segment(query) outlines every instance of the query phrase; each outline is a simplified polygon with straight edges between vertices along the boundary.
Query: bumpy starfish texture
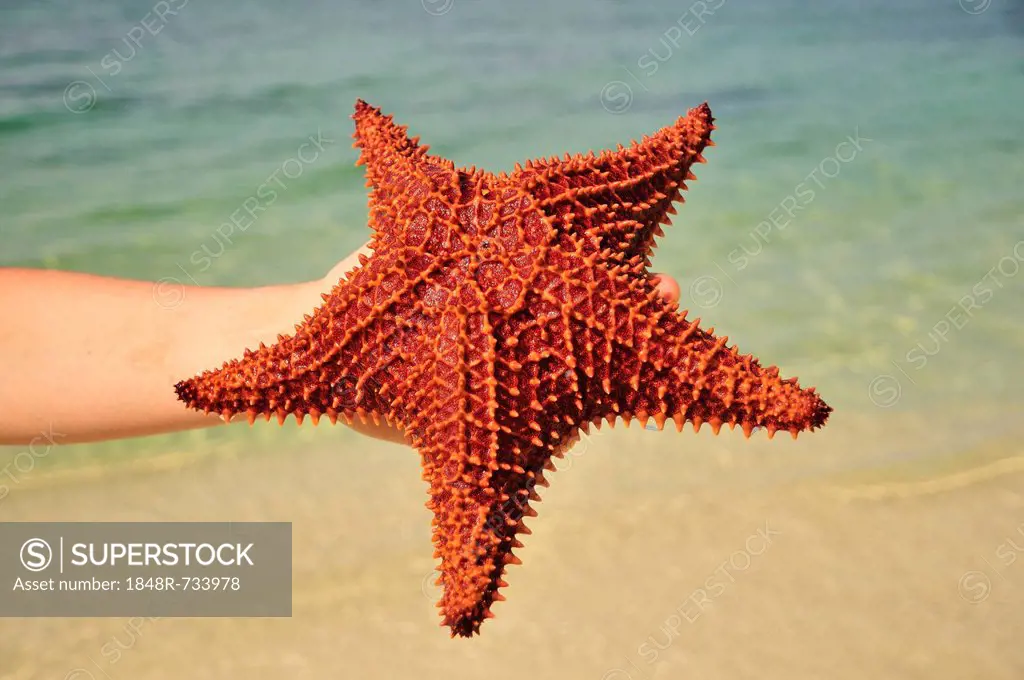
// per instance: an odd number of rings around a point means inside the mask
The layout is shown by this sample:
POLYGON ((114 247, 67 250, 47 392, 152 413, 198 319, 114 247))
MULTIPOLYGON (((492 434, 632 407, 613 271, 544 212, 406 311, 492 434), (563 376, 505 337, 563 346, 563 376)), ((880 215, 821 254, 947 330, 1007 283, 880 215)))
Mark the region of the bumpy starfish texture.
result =
POLYGON ((643 141, 614 151, 526 163, 508 174, 494 175, 433 156, 389 116, 359 100, 355 114, 355 139, 368 177, 372 255, 345 276, 291 335, 175 386, 180 399, 193 408, 232 416, 313 418, 382 420, 401 428, 422 457, 443 594, 438 606, 453 635, 472 636, 498 600, 506 566, 520 563, 514 553, 540 486, 547 486, 544 471, 593 424, 635 419, 663 428, 666 423, 740 427, 748 437, 754 428, 797 432, 823 426, 831 410, 816 394, 738 351, 659 296, 646 269, 654 243, 706 147, 714 126, 706 103, 643 141))

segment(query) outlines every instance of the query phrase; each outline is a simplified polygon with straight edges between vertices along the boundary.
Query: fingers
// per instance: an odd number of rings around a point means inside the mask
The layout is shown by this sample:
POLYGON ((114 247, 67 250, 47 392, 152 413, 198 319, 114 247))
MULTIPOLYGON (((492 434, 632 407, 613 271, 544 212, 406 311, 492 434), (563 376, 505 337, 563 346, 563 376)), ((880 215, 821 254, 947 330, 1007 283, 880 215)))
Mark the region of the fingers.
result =
POLYGON ((680 288, 677 281, 670 276, 656 273, 651 275, 651 279, 659 293, 669 302, 674 304, 679 302, 681 293, 680 288))
POLYGON ((407 443, 403 432, 397 428, 389 426, 383 423, 378 425, 371 422, 364 423, 356 418, 350 426, 353 430, 369 437, 395 443, 407 443))
POLYGON ((328 287, 333 286, 342 277, 359 266, 359 256, 364 255, 369 258, 374 252, 369 248, 369 243, 365 243, 359 248, 347 256, 335 265, 325 277, 324 282, 328 287))

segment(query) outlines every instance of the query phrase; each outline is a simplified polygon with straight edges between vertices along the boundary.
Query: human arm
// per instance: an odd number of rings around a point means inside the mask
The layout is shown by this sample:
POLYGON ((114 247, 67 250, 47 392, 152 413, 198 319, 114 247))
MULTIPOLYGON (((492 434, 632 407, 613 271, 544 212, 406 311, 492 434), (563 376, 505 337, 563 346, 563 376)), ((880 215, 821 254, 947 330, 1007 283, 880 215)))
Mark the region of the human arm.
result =
MULTIPOLYGON (((60 443, 84 442, 163 433, 222 424, 220 417, 188 410, 177 398, 173 386, 181 379, 221 365, 225 359, 262 343, 273 344, 279 334, 290 334, 299 320, 322 302, 320 295, 331 288, 342 275, 356 266, 361 249, 338 263, 325 278, 305 283, 251 288, 220 288, 183 285, 166 279, 156 283, 50 270, 0 269, 0 445, 29 443, 42 432, 60 433, 60 443)), ((367 435, 391 441, 404 441, 403 434, 393 427, 355 422, 353 428, 367 435)), ((661 277, 657 287, 667 298, 678 299, 678 287, 671 278, 661 277)))
MULTIPOLYGON (((218 366, 244 348, 275 342, 278 334, 293 333, 295 323, 321 303, 320 295, 357 263, 358 251, 339 263, 326 278, 305 283, 251 288, 224 288, 188 286, 166 279, 156 283, 50 270, 0 269, 0 444, 24 444, 43 432, 60 433, 61 444, 163 433, 221 424, 221 418, 188 410, 177 398, 172 386, 181 379, 218 366)), ((400 432, 386 426, 360 425, 356 429, 377 437, 401 442, 400 432)))

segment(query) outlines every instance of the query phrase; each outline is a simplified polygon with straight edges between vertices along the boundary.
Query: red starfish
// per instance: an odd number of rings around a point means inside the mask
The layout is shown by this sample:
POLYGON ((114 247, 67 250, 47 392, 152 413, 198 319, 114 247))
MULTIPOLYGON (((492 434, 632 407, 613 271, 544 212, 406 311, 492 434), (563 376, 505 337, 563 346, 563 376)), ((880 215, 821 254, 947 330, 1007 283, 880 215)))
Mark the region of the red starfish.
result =
POLYGON ((518 564, 516 534, 530 533, 521 519, 536 514, 528 502, 539 500, 534 486, 546 484, 543 471, 593 423, 653 419, 660 430, 670 418, 681 431, 683 423, 740 426, 748 437, 754 427, 796 432, 822 426, 831 410, 811 388, 806 390, 701 328, 657 294, 646 269, 653 244, 691 174, 715 127, 706 103, 642 142, 597 155, 531 162, 507 175, 457 169, 452 162, 432 155, 378 110, 359 100, 356 106, 356 140, 368 177, 373 256, 343 278, 293 335, 175 386, 179 397, 192 408, 221 413, 228 420, 235 414, 287 417, 381 418, 403 429, 422 457, 443 594, 438 606, 453 635, 472 636, 498 600, 505 565, 518 564))

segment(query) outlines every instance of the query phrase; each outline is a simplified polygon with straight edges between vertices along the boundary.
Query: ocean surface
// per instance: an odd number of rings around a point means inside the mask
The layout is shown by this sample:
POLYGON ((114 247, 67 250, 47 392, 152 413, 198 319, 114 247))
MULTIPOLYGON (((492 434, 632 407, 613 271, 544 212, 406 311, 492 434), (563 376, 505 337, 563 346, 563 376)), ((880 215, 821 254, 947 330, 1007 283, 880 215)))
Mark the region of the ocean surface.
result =
MULTIPOLYGON (((350 142, 352 105, 358 97, 384 108, 434 149, 461 164, 503 171, 528 158, 611 147, 651 133, 706 99, 717 118, 716 144, 655 256, 654 268, 678 278, 684 306, 741 347, 818 389, 835 410, 828 427, 795 443, 719 436, 615 430, 607 446, 709 456, 734 465, 770 450, 782 476, 826 475, 911 461, 959 461, 1020 453, 1024 404, 1024 6, 1019 0, 792 1, 724 0, 681 2, 439 0, 280 2, 4 1, 0 16, 0 266, 42 267, 201 285, 253 286, 318 278, 367 239, 365 181, 350 142), (255 222, 226 236, 222 224, 273 177, 277 192, 255 222)), ((67 448, 32 463, 40 475, 58 468, 157 459, 181 466, 198 457, 322 447, 370 447, 345 428, 296 426, 262 424, 67 448)))

